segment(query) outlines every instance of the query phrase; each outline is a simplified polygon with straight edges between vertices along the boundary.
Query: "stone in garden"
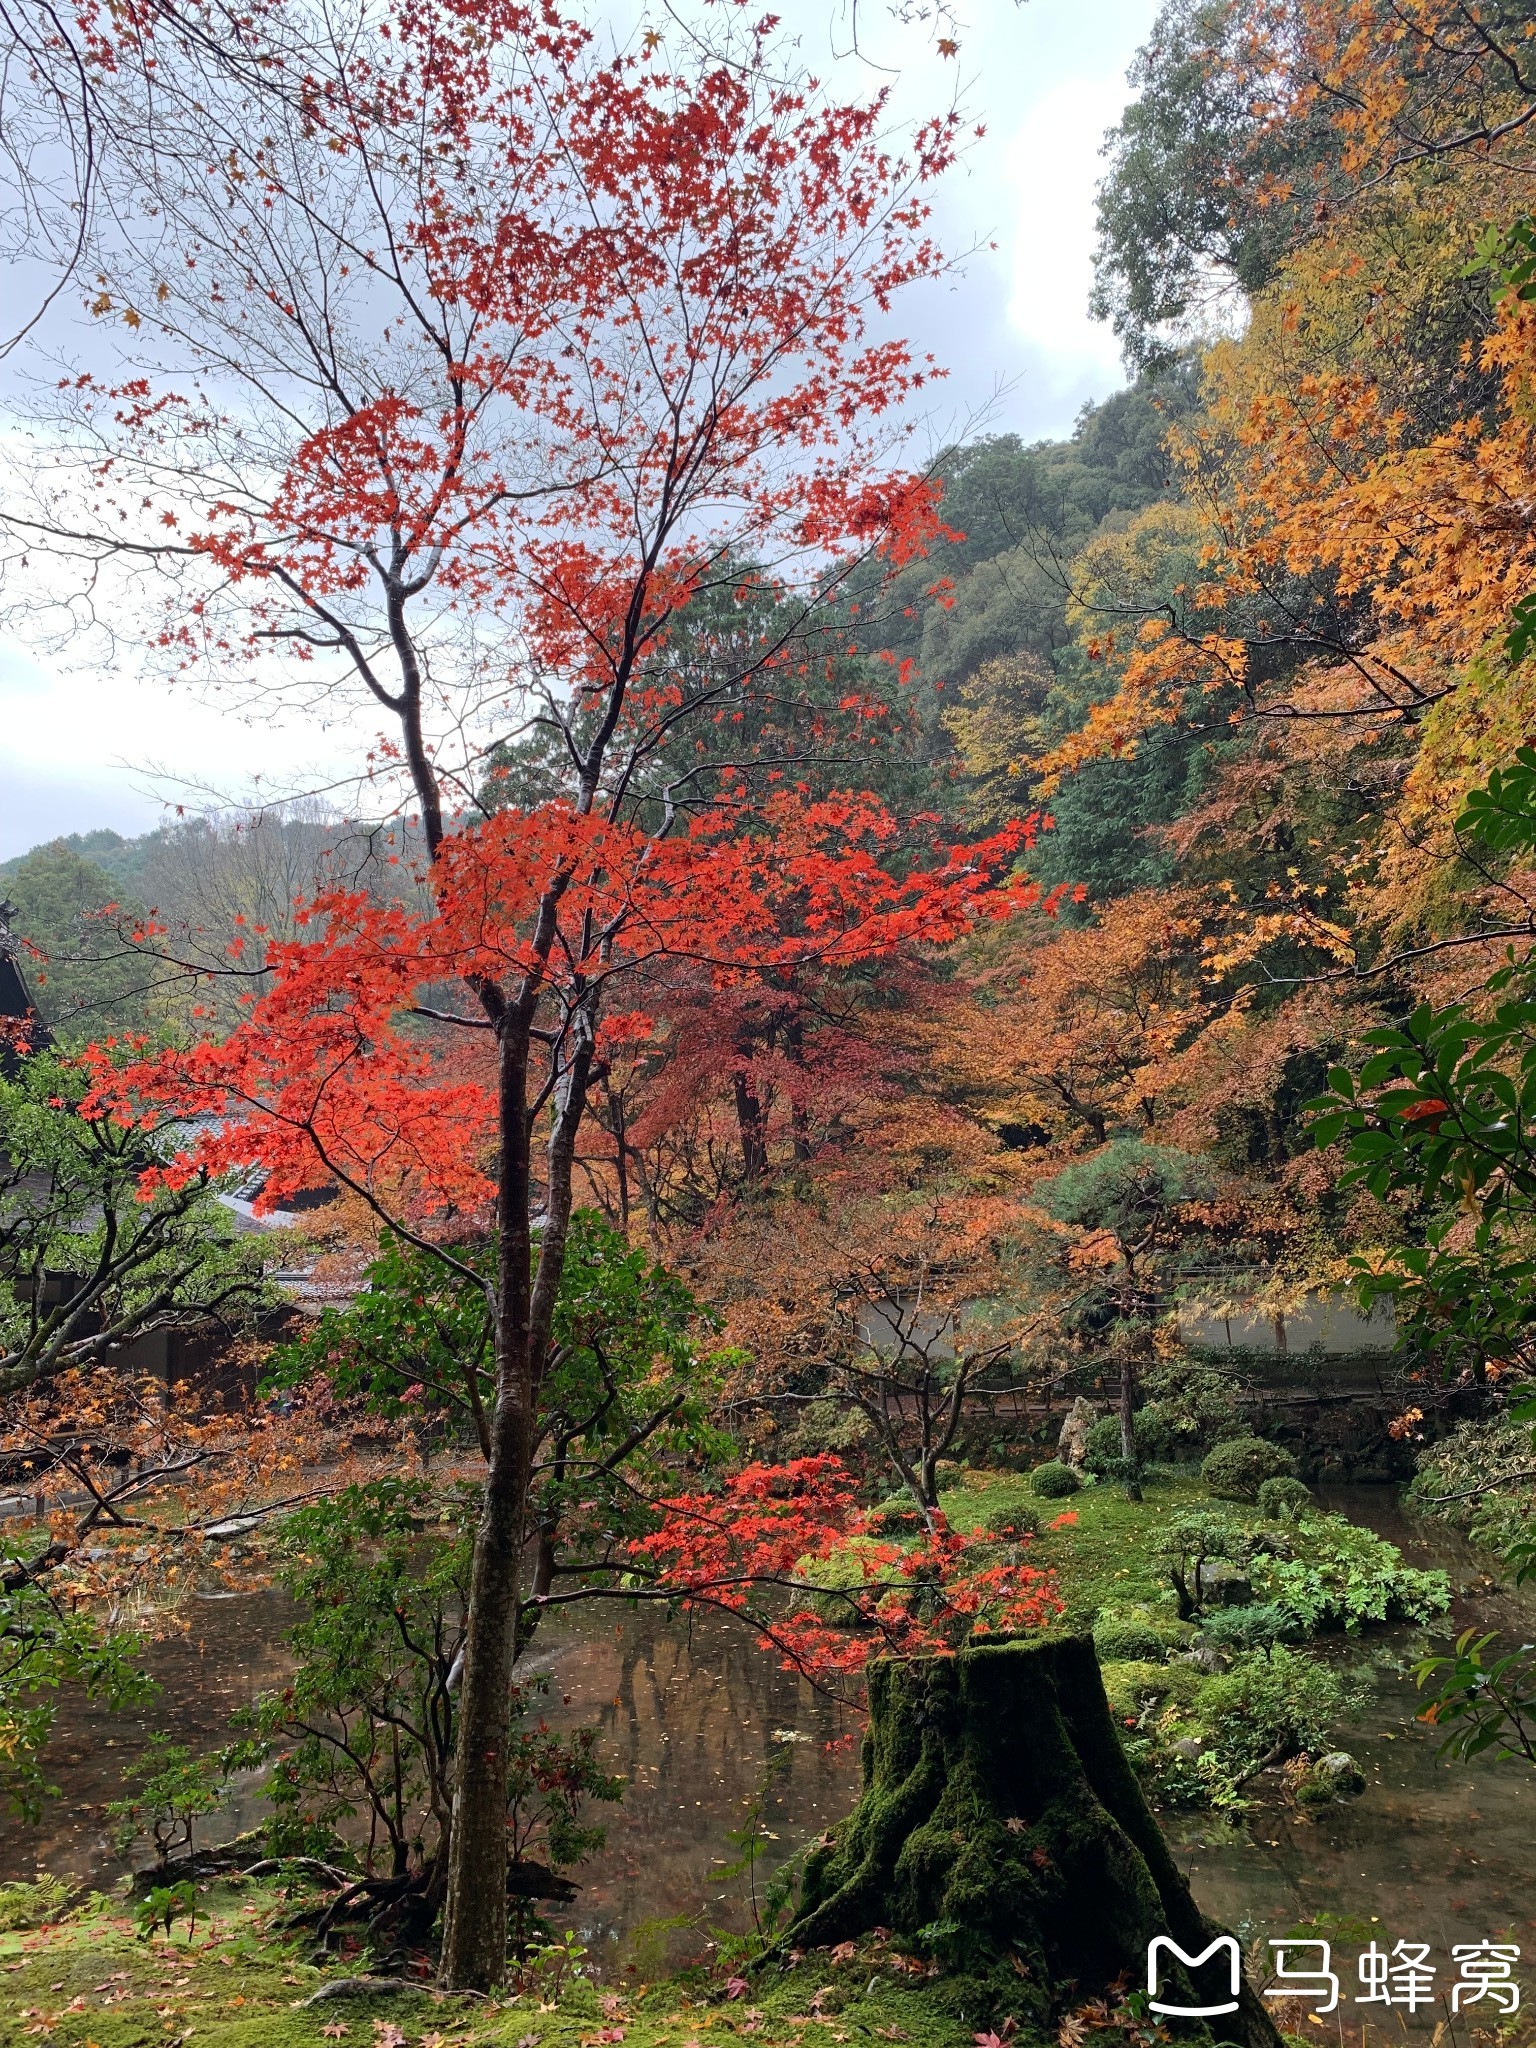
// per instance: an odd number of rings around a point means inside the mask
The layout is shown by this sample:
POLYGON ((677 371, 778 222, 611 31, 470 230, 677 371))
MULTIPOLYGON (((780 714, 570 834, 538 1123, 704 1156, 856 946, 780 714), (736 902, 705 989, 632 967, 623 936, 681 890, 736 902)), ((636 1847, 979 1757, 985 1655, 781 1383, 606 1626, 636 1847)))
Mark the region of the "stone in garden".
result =
POLYGON ((1080 1468, 1084 1460, 1088 1435, 1100 1415, 1098 1408, 1083 1396, 1077 1396, 1074 1401, 1062 1425, 1058 1441, 1058 1451, 1061 1461, 1075 1468, 1080 1468))
POLYGON ((1198 1569, 1198 1597, 1203 1605, 1232 1607, 1250 1604, 1253 1598, 1251 1582, 1240 1568, 1226 1559, 1210 1558, 1202 1561, 1198 1569))

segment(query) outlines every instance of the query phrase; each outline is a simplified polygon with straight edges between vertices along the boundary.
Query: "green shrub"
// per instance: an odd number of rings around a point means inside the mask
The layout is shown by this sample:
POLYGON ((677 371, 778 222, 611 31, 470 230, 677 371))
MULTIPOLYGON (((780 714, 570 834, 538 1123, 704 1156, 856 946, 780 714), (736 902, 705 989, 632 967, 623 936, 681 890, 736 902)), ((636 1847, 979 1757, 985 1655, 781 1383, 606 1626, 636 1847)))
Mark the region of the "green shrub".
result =
POLYGON ((921 1513, 910 1496, 904 1492, 883 1500, 870 1510, 868 1524, 870 1531, 878 1535, 916 1535, 925 1527, 921 1513))
POLYGON ((1365 1624, 1393 1621, 1426 1622, 1449 1605, 1449 1584, 1444 1571, 1406 1567, 1396 1547, 1340 1515, 1312 1515, 1286 1540, 1290 1555, 1255 1555, 1249 1566, 1259 1596, 1286 1608, 1305 1632, 1341 1627, 1354 1634, 1365 1624))
POLYGON ((1187 1427, 1173 1403, 1150 1403, 1138 1411, 1134 1419, 1135 1439, 1139 1455, 1146 1461, 1175 1463, 1192 1461, 1202 1447, 1198 1432, 1192 1427, 1187 1427))
POLYGON ((1364 1686, 1305 1655, 1279 1644, 1242 1656, 1229 1671, 1203 1680, 1194 1699, 1194 1715, 1212 1746, 1199 1763, 1210 1781, 1214 1804, 1237 1804, 1242 1787, 1263 1763, 1331 1748, 1331 1730, 1343 1714, 1358 1711, 1365 1699, 1364 1686))
POLYGON ((1015 1541, 1038 1532, 1038 1520, 1033 1510, 1025 1503, 1016 1501, 988 1507, 983 1515, 980 1527, 983 1533, 1000 1541, 1015 1541))
POLYGON ((1279 1476, 1264 1480, 1257 1490, 1257 1503, 1265 1519, 1295 1523, 1316 1506, 1310 1491, 1301 1480, 1289 1476, 1279 1476))
POLYGON ((1207 1641, 1223 1649, 1242 1650, 1266 1647, 1277 1642, 1297 1640, 1303 1632, 1293 1613, 1285 1606, 1275 1603, 1255 1603, 1244 1606, 1208 1609, 1203 1617, 1202 1634, 1207 1641))
POLYGON ((1053 1499, 1066 1497, 1080 1490, 1081 1480, 1073 1469, 1061 1461, 1051 1460, 1036 1467, 1031 1476, 1031 1486, 1034 1493, 1042 1498, 1053 1499))
POLYGON ((1093 1630, 1095 1648, 1100 1661, 1161 1663, 1166 1654, 1166 1644, 1151 1622, 1134 1617, 1108 1617, 1097 1621, 1093 1630))
POLYGON ((1296 1461, 1288 1451, 1260 1437, 1248 1435, 1217 1445, 1206 1457, 1201 1467, 1201 1480, 1217 1498, 1251 1502, 1256 1500, 1260 1485, 1270 1478, 1294 1475, 1296 1461))
POLYGON ((1085 1469, 1096 1476, 1106 1476, 1105 1467, 1121 1464, 1122 1441, 1120 1420, 1115 1414, 1102 1418, 1091 1427, 1084 1440, 1083 1461, 1085 1469))

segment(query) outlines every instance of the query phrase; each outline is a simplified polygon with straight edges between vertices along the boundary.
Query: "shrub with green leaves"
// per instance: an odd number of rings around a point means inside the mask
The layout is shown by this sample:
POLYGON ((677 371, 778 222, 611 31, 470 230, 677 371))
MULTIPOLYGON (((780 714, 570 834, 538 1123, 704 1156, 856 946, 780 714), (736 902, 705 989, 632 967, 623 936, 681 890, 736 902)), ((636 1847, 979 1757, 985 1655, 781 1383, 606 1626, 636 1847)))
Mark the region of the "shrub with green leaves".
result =
POLYGON ((998 1541, 1014 1542, 1038 1532, 1038 1520, 1033 1510, 1025 1503, 1014 1501, 987 1507, 979 1526, 984 1534, 998 1541))
POLYGON ((1030 1481, 1032 1490, 1037 1496, 1048 1499, 1065 1498, 1079 1491, 1082 1482, 1078 1475, 1069 1465, 1052 1459, 1034 1468, 1030 1481))
POLYGON ((1096 1622, 1093 1631, 1095 1648, 1100 1661, 1161 1663, 1166 1655, 1167 1646, 1156 1628, 1148 1621, 1132 1617, 1105 1617, 1096 1622))
POLYGON ((1236 1607, 1210 1609, 1203 1615, 1201 1633, 1207 1644, 1227 1650, 1244 1650, 1266 1647, 1277 1642, 1295 1642, 1306 1633, 1295 1616, 1286 1606, 1270 1602, 1258 1602, 1236 1607))
POLYGON ((1341 1718, 1362 1708, 1368 1695, 1363 1682, 1278 1643, 1238 1658, 1228 1671, 1205 1679, 1194 1700, 1194 1714, 1210 1744, 1198 1762, 1209 1779, 1215 1805, 1231 1805, 1258 1770, 1300 1754, 1332 1747, 1332 1731, 1341 1718))
POLYGON ((1296 1522, 1314 1509, 1316 1505, 1310 1491, 1301 1480, 1289 1476, 1280 1476, 1263 1480, 1257 1491, 1257 1503, 1261 1512, 1268 1521, 1296 1522))
POLYGON ((1162 1530, 1151 1555, 1161 1563, 1174 1590, 1181 1620, 1192 1620, 1200 1615, 1203 1606, 1202 1567, 1209 1560, 1245 1561, 1250 1546, 1241 1522, 1223 1510, 1195 1510, 1173 1517, 1162 1530))
POLYGON ((1083 1455, 1083 1467, 1094 1476, 1110 1476, 1110 1468, 1117 1468, 1123 1462, 1121 1424, 1117 1414, 1103 1417, 1092 1425, 1084 1440, 1083 1455))
POLYGON ((1258 1436, 1247 1436, 1219 1444, 1207 1455, 1201 1467, 1201 1480, 1217 1498, 1249 1502, 1257 1500, 1259 1487, 1268 1479, 1294 1475, 1296 1462, 1291 1452, 1258 1436))
POLYGON ((1445 1572, 1407 1567, 1395 1545, 1338 1515, 1308 1516, 1286 1540, 1288 1554, 1258 1554, 1249 1563, 1255 1589, 1262 1599, 1282 1606, 1306 1633, 1340 1628, 1354 1634, 1367 1624, 1400 1621, 1427 1622, 1449 1605, 1449 1585, 1445 1572))
POLYGON ((116 1845, 120 1853, 128 1854, 140 1840, 147 1840, 153 1849, 156 1869, 163 1872, 172 1859, 182 1853, 195 1868, 195 1829, 197 1821, 217 1811, 224 1804, 226 1771, 220 1756, 197 1756, 188 1746, 174 1743, 164 1732, 151 1734, 145 1754, 124 1767, 122 1777, 130 1789, 126 1797, 107 1804, 107 1818, 117 1823, 116 1845))
MULTIPOLYGON (((456 1663, 462 1651, 477 1498, 472 1488, 393 1478, 349 1489, 290 1518, 280 1576, 304 1614, 290 1634, 299 1662, 290 1680, 236 1717, 271 1758, 269 1848, 275 1856, 324 1853, 334 1860, 360 1862, 372 1888, 369 1910, 394 1902, 403 1913, 435 1910, 439 1869, 451 1824, 458 1701, 456 1663)), ((508 1837, 512 1860, 540 1879, 581 1861, 601 1845, 604 1833, 585 1818, 588 1804, 620 1798, 623 1784, 597 1767, 595 1729, 551 1730, 539 1711, 549 1678, 541 1674, 516 1687, 510 1704, 508 1837)), ((517 1934, 524 1941, 537 1929, 531 1896, 518 1895, 517 1934)))

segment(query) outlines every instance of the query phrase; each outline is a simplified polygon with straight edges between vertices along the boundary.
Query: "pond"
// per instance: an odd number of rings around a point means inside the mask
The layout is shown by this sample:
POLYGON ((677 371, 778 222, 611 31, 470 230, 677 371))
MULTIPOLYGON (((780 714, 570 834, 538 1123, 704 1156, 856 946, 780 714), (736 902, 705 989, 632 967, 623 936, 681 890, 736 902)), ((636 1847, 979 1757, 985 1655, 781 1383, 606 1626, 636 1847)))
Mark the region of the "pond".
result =
POLYGON ((1498 1628, 1518 1642, 1536 1637, 1536 1601, 1491 1589, 1489 1557, 1443 1527, 1405 1515, 1389 1489, 1360 1487, 1325 1493, 1325 1505, 1396 1543, 1409 1563, 1446 1569, 1454 1595, 1451 1613, 1432 1631, 1384 1628, 1328 1648, 1345 1663, 1374 1665, 1370 1702, 1358 1723, 1341 1728, 1340 1739, 1363 1766, 1368 1787, 1359 1798, 1306 1813, 1257 1785, 1259 1801, 1242 1830, 1170 1814, 1163 1820, 1202 1907, 1249 1940, 1275 1937, 1305 1921, 1334 1929, 1352 1970, 1355 1949, 1375 1939, 1389 1951, 1397 1940, 1430 1943, 1445 1971, 1451 1944, 1491 1938, 1513 1940, 1536 1959, 1536 1891, 1531 1880, 1536 1817, 1536 1773, 1521 1763, 1480 1758, 1464 1764, 1439 1761, 1436 1731, 1415 1719, 1417 1696, 1407 1665, 1427 1642, 1443 1648, 1464 1627, 1498 1628))
MULTIPOLYGON (((858 1790, 857 1726, 849 1715, 773 1662, 744 1630, 717 1616, 681 1620, 596 1606, 559 1634, 540 1637, 535 1662, 551 1673, 553 1718, 598 1722, 602 1765, 628 1781, 623 1804, 602 1810, 608 1844, 579 1874, 581 1895, 560 1918, 611 1968, 631 1941, 650 1930, 654 1955, 700 1952, 711 1926, 742 1927, 748 1915, 745 1881, 718 1875, 735 1854, 728 1839, 780 1757, 764 1813, 777 1857, 846 1813, 858 1790)), ((1418 1630, 1391 1629, 1330 1645, 1328 1654, 1374 1667, 1369 1708, 1340 1738, 1364 1767, 1368 1787, 1358 1799, 1306 1814, 1283 1802, 1274 1777, 1258 1780, 1256 1804, 1240 1829, 1205 1816, 1167 1814, 1163 1820, 1202 1906, 1252 1941, 1281 1935, 1306 1920, 1333 1931, 1351 1970, 1357 1945, 1429 1942, 1447 1968, 1450 1943, 1504 1937, 1536 1957, 1536 1897, 1530 1881, 1536 1774, 1515 1763, 1441 1764, 1433 1731, 1414 1720, 1417 1698, 1406 1666, 1426 1639, 1418 1630)), ((0 1842, 0 1876, 30 1876, 37 1867, 102 1885, 121 1872, 101 1810, 150 1726, 208 1749, 224 1738, 227 1712, 285 1670, 283 1599, 273 1593, 198 1602, 186 1634, 157 1645, 150 1660, 164 1690, 146 1717, 118 1717, 66 1700, 47 1762, 62 1793, 37 1829, 8 1825, 0 1842)), ((1437 1640, 1473 1623, 1533 1635, 1534 1604, 1490 1589, 1487 1557, 1448 1532, 1403 1516, 1389 1490, 1362 1488, 1332 1494, 1326 1503, 1398 1543, 1411 1562, 1445 1567, 1458 1596, 1437 1640)), ((236 1798, 230 1833, 259 1817, 254 1786, 236 1798)))

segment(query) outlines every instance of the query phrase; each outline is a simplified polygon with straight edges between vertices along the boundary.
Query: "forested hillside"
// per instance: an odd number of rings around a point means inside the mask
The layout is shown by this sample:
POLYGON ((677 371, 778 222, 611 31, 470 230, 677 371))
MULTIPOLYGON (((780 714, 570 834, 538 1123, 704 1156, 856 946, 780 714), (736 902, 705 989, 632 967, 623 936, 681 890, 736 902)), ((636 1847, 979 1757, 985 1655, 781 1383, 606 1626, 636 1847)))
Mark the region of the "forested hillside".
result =
MULTIPOLYGON (((1489 1940, 1528 1892, 1528 1827, 1506 1774, 1477 1788, 1517 1876, 1475 1876, 1436 1757, 1536 1765, 1536 1657, 1519 1588, 1536 1575, 1536 514, 1536 10, 1525 0, 1168 0, 1106 147, 1094 307, 1122 338, 1130 381, 1055 442, 993 434, 898 468, 931 368, 889 325, 907 290, 944 275, 929 196, 957 157, 957 114, 892 142, 880 93, 838 104, 769 19, 660 17, 629 48, 544 8, 276 0, 237 22, 206 6, 86 10, 46 19, 0 87, 26 115, 21 246, 113 327, 120 370, 46 379, 15 443, 42 453, 0 510, 19 578, 47 561, 37 612, 92 621, 126 560, 121 638, 170 681, 383 728, 356 770, 363 815, 311 802, 53 840, 0 869, 17 962, 0 1031, 0 1476, 14 1486, 0 1574, 0 1791, 29 1822, 46 1809, 56 1715, 129 1712, 150 1695, 142 1655, 201 1598, 283 1598, 282 1640, 222 1736, 142 1741, 111 1817, 153 1850, 143 1937, 199 1912, 197 1833, 231 1796, 260 1798, 261 1830, 220 1853, 299 1898, 279 1937, 372 1971, 315 1995, 386 1996, 426 1970, 486 2023, 522 2000, 534 2048, 601 2014, 582 2048, 714 2024, 781 2048, 864 2032, 946 2048, 1061 2048, 1223 2012, 1244 2048, 1281 2048, 1272 1997, 1324 2024, 1272 1955, 1444 1903, 1453 1957, 1519 1958, 1489 1940), (1161 1930, 1218 1955, 1216 1816, 1245 1836, 1228 2003, 1147 2005, 1138 1989, 1161 1930), (592 1808, 636 1801, 612 1991, 585 1982, 568 1872, 605 1853, 592 1808), (840 1714, 869 1715, 859 1806, 828 1824, 845 1733, 840 1714), (1292 1837, 1314 1807, 1359 1798, 1359 1825, 1292 1837), (745 1630, 748 1714, 713 1630, 745 1630), (731 1785, 725 1859, 699 1796, 731 1785), (799 1846, 768 1850, 794 1781, 799 1846), (1374 1843, 1383 1898, 1350 1892, 1374 1843), (1484 1574, 1439 1522, 1498 1555, 1484 1574)), ((27 2033, 98 2048, 45 2003, 73 1978, 21 1962, 27 2033)))

